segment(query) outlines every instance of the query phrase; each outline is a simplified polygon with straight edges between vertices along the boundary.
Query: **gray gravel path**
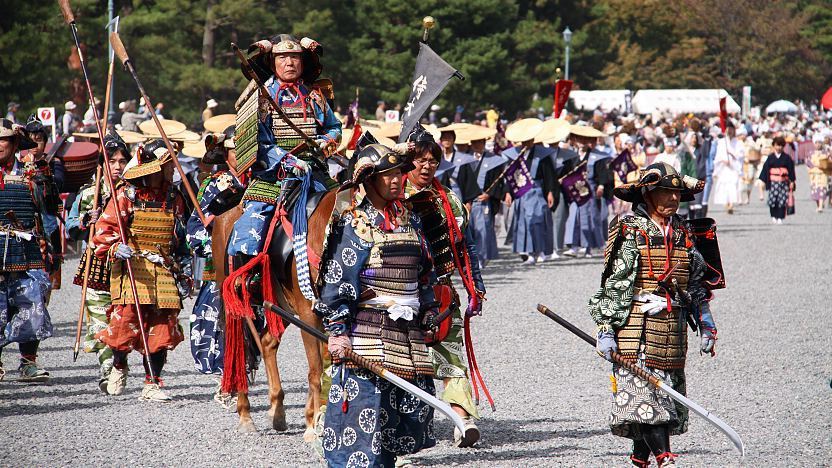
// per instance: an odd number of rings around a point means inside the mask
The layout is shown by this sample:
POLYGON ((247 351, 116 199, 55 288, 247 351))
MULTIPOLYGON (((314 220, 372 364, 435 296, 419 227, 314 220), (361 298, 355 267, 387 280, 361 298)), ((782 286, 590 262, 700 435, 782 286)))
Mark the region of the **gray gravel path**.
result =
MULTIPOLYGON (((829 315, 832 213, 816 214, 809 198, 805 166, 799 172, 798 213, 782 226, 771 226, 766 205, 755 199, 732 216, 715 207, 729 288, 719 292, 712 307, 719 330, 718 355, 713 359, 690 352, 688 370, 688 395, 722 417, 744 437, 748 455, 743 463, 728 440, 704 421, 692 415, 690 432, 672 440, 684 466, 827 466, 832 449, 832 363, 829 315)), ((137 374, 131 375, 125 395, 107 398, 97 391, 95 358, 84 354, 73 364, 70 351, 81 289, 70 284, 77 259, 64 266, 64 288, 54 293, 51 311, 57 334, 42 344, 40 359, 53 376, 51 384, 35 386, 5 381, 0 383, 0 445, 4 454, 1 464, 11 466, 121 465, 228 466, 305 466, 317 463, 302 440, 305 365, 297 329, 289 330, 279 355, 287 396, 289 432, 280 434, 268 429, 266 389, 262 373, 253 389, 255 421, 261 430, 258 435, 241 436, 235 432, 236 414, 221 409, 211 398, 215 385, 211 378, 195 373, 186 342, 171 354, 164 378, 174 402, 156 405, 137 401, 142 382, 137 374)), ((484 409, 483 438, 477 449, 462 451, 445 441, 412 459, 424 466, 626 466, 627 441, 610 436, 605 421, 609 395, 608 367, 587 345, 533 310, 540 301, 586 330, 594 329, 583 305, 598 285, 602 260, 598 258, 553 262, 526 269, 506 252, 484 272, 489 291, 484 316, 474 321, 478 357, 498 406, 496 414, 484 409)), ((17 350, 14 344, 3 353, 7 368, 16 366, 17 350)), ((443 419, 437 425, 439 433, 450 435, 451 425, 443 419)), ((133 353, 130 367, 141 370, 139 358, 133 353)), ((180 316, 186 328, 190 304, 180 316)))

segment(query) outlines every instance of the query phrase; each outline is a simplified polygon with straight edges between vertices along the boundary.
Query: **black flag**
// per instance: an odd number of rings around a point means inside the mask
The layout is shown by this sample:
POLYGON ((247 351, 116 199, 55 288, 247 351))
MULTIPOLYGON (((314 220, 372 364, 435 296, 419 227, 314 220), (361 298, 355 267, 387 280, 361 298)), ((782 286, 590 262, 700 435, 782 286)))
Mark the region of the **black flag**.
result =
POLYGON ((463 79, 462 75, 439 56, 425 43, 421 41, 412 82, 411 92, 407 102, 404 107, 402 118, 403 124, 398 143, 404 142, 422 116, 453 76, 457 76, 463 79))

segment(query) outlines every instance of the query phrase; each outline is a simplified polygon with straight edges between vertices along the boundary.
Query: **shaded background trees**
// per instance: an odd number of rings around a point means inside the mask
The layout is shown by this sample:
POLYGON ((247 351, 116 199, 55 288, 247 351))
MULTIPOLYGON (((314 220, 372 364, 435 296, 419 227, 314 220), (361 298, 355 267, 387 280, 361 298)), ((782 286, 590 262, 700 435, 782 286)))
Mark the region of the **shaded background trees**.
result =
MULTIPOLYGON (((453 80, 439 99, 440 115, 451 116, 458 104, 465 108, 465 118, 493 104, 512 116, 531 107, 535 95, 545 97, 552 93, 555 67, 563 67, 563 29, 567 25, 574 31, 570 69, 577 86, 583 89, 721 87, 738 97, 741 86, 751 85, 757 104, 779 98, 813 100, 829 86, 832 57, 832 12, 826 0, 568 0, 424 0, 420 2, 301 0, 115 0, 115 13, 121 16, 120 33, 153 100, 165 102, 165 115, 194 125, 207 98, 218 99, 221 112, 230 112, 244 81, 228 45, 232 40, 243 46, 280 32, 312 37, 324 45, 324 75, 335 81, 336 101, 345 107, 359 87, 364 115, 370 114, 379 99, 392 105, 405 101, 421 31, 421 17, 431 13, 438 21, 431 35, 433 48, 467 77, 466 81, 453 80)), ((41 105, 59 105, 73 97, 85 106, 83 93, 77 93, 81 73, 73 57, 72 42, 55 1, 0 0, 0 25, 0 101, 20 101, 26 113, 41 105)), ((96 93, 103 98, 107 61, 106 2, 95 0, 72 1, 96 93)), ((127 75, 117 72, 115 86, 117 101, 138 97, 127 75)))

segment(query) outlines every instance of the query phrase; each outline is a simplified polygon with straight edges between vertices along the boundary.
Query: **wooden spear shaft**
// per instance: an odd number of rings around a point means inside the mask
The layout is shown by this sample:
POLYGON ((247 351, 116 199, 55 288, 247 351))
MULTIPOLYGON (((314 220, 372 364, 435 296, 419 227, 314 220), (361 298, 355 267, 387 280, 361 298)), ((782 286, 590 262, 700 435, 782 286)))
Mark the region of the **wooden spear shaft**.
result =
MULTIPOLYGON (((85 261, 82 286, 81 303, 77 322, 75 342, 73 352, 73 361, 76 361, 80 351, 80 345, 82 329, 82 324, 84 320, 86 308, 86 295, 89 283, 89 278, 93 254, 92 247, 92 241, 95 231, 95 223, 91 223, 88 227, 87 241, 84 255, 85 261)), ((106 129, 109 109, 114 63, 111 59, 109 64, 104 109, 104 126, 106 129)), ((100 204, 102 165, 99 165, 96 170, 94 194, 92 208, 93 213, 98 210, 100 204)), ((101 164, 108 164, 110 161, 104 160, 101 164)), ((86 314, 87 324, 89 324, 89 316, 86 314)))
POLYGON ((151 117, 155 124, 176 168, 182 179, 182 183, 190 200, 191 201, 198 216, 203 225, 207 226, 208 222, 201 208, 197 198, 178 159, 178 152, 173 147, 161 124, 160 120, 153 109, 154 106, 142 85, 139 79, 135 69, 117 32, 110 32, 110 42, 113 48, 115 54, 123 64, 134 80, 141 95, 144 99, 146 107, 150 109, 151 117))

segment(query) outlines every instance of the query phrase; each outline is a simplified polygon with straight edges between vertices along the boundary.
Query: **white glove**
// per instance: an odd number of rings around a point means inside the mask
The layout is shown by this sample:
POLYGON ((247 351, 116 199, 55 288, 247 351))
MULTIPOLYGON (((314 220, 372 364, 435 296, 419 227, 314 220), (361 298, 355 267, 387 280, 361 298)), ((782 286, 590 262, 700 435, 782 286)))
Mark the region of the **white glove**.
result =
POLYGON ((117 247, 114 253, 115 257, 122 260, 126 260, 132 257, 134 253, 133 249, 129 246, 125 244, 120 243, 117 247))

